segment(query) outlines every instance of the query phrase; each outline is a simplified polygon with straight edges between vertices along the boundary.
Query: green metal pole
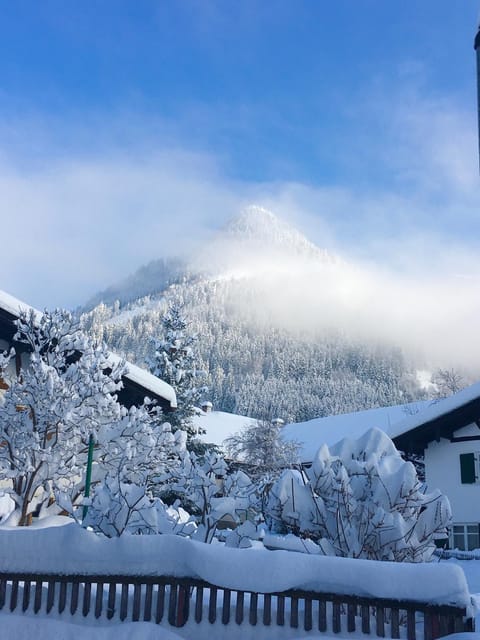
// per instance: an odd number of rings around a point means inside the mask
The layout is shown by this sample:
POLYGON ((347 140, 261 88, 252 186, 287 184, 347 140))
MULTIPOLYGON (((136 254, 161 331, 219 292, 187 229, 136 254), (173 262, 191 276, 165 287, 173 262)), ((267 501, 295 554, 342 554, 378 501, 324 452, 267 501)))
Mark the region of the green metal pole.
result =
MULTIPOLYGON (((90 492, 91 478, 93 458, 94 442, 93 436, 91 433, 89 437, 88 452, 87 465, 86 472, 85 491, 84 495, 86 499, 90 496, 90 492)), ((88 506, 84 504, 83 509, 83 513, 82 520, 85 520, 88 510, 88 506)))

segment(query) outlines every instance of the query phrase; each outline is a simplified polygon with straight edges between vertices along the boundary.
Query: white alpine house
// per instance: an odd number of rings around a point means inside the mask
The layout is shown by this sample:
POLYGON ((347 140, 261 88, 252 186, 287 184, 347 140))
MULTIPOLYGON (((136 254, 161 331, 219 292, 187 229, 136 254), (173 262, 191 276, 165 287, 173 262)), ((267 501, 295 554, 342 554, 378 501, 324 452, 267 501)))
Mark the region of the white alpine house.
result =
POLYGON ((452 511, 452 524, 449 530, 449 546, 463 550, 480 548, 480 382, 468 387, 445 399, 388 407, 367 411, 321 418, 302 423, 287 425, 284 429, 284 437, 302 442, 301 457, 304 462, 311 461, 317 449, 323 444, 332 445, 344 436, 357 437, 369 427, 380 428, 391 437, 397 449, 407 454, 424 457, 426 485, 429 491, 438 489, 449 498, 452 511))

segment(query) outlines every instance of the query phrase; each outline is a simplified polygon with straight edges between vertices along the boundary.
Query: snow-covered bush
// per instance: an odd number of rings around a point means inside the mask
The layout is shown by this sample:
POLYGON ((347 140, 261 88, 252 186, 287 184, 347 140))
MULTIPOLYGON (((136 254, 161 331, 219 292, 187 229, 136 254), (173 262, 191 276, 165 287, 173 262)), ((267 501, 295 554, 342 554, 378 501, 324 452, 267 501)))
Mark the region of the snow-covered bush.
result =
POLYGON ((266 474, 277 474, 282 470, 298 462, 298 454, 300 446, 298 443, 284 440, 282 436, 282 427, 278 422, 269 420, 258 420, 246 426, 239 432, 226 439, 225 443, 230 456, 245 463, 249 466, 249 472, 258 479, 266 474))
POLYGON ((14 351, 0 356, 0 376, 8 381, 9 387, 4 393, 0 415, 0 479, 5 486, 5 490, 15 502, 16 508, 10 519, 21 525, 28 524, 32 513, 39 507, 46 507, 57 490, 73 496, 79 493, 78 484, 83 480, 90 433, 96 439, 100 429, 120 417, 121 409, 115 394, 121 386, 121 377, 125 369, 123 364, 112 365, 104 348, 97 346, 79 330, 77 323, 69 312, 58 310, 51 313, 46 311, 40 316, 34 312, 22 313, 17 321, 16 342, 25 345, 24 350, 29 352, 30 363, 16 376, 16 355, 14 351))
POLYGON ((345 439, 330 449, 324 444, 315 456, 311 468, 305 471, 286 471, 270 490, 265 510, 267 523, 272 531, 278 533, 291 533, 314 540, 324 554, 346 557, 415 562, 429 560, 434 549, 434 535, 444 532, 451 519, 450 503, 438 490, 428 494, 424 493, 412 464, 403 460, 390 439, 378 429, 372 429, 357 441, 345 439))
POLYGON ((97 459, 93 466, 94 485, 92 499, 82 504, 87 507, 86 517, 82 517, 83 508, 73 506, 63 494, 57 498, 64 508, 78 519, 82 518, 82 524, 109 537, 118 536, 124 533, 181 533, 185 535, 193 533, 196 527, 192 520, 185 511, 167 507, 158 497, 154 497, 152 492, 156 487, 168 484, 178 473, 183 455, 186 454, 186 434, 180 430, 172 434, 170 423, 162 421, 161 413, 155 407, 143 406, 123 410, 121 417, 116 421, 103 427, 98 434, 98 448, 97 459))
POLYGON ((254 488, 248 476, 240 471, 229 473, 227 464, 219 454, 208 450, 203 456, 199 456, 192 452, 186 452, 182 459, 182 465, 178 468, 176 478, 166 487, 159 486, 160 496, 165 489, 173 491, 179 502, 186 509, 195 517, 198 527, 194 537, 205 542, 211 542, 221 521, 228 521, 234 526, 245 519, 249 508, 253 500, 254 488))
POLYGON ((104 481, 96 486, 85 517, 82 524, 107 537, 118 537, 125 533, 134 534, 156 534, 165 533, 189 536, 195 532, 196 526, 191 516, 181 508, 166 505, 159 499, 147 494, 145 485, 123 482, 119 478, 109 474, 104 481))

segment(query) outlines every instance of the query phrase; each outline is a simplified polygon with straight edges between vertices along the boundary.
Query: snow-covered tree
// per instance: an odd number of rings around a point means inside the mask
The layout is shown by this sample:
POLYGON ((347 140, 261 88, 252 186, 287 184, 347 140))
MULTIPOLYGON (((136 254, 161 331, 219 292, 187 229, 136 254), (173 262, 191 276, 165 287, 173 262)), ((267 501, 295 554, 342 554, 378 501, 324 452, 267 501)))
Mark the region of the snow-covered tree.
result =
POLYGON ((463 375, 458 371, 452 368, 450 369, 446 369, 438 368, 432 375, 431 380, 436 389, 435 396, 436 398, 441 399, 456 393, 466 386, 466 382, 463 375))
POLYGON ((112 365, 104 348, 96 345, 79 330, 77 323, 69 312, 58 310, 50 313, 46 311, 39 317, 33 311, 22 313, 17 321, 16 342, 24 344, 29 354, 30 363, 17 375, 12 374, 15 351, 2 355, 0 361, 0 376, 8 381, 9 387, 4 393, 0 415, 0 479, 17 506, 12 518, 22 525, 28 524, 32 513, 40 506, 46 506, 56 491, 68 492, 71 496, 84 475, 89 437, 96 439, 102 426, 118 419, 122 411, 115 394, 121 385, 121 377, 125 369, 123 364, 112 365))
POLYGON ((247 425, 239 432, 226 439, 225 443, 230 456, 247 464, 250 469, 250 473, 257 477, 270 473, 277 473, 281 470, 289 467, 298 462, 299 443, 284 440, 282 436, 282 422, 277 420, 256 420, 247 425))
MULTIPOLYGON (((151 420, 151 415, 144 407, 138 408, 133 407, 117 423, 109 425, 99 436, 99 442, 106 445, 97 462, 98 473, 103 477, 94 485, 92 498, 87 503, 88 509, 82 524, 108 537, 119 536, 126 532, 132 534, 173 533, 183 535, 190 535, 197 529, 194 520, 184 509, 166 505, 158 496, 154 496, 152 491, 176 478, 181 464, 181 457, 185 452, 186 433, 179 431, 172 435, 169 423, 151 420)), ((69 511, 74 512, 74 508, 70 505, 69 511)))
POLYGON ((330 450, 325 444, 317 453, 310 468, 304 472, 286 471, 271 489, 265 510, 266 520, 272 530, 279 533, 291 533, 316 541, 320 553, 345 557, 415 562, 428 560, 434 551, 434 535, 444 534, 451 517, 450 504, 438 490, 427 495, 419 482, 413 465, 403 460, 390 439, 378 429, 372 429, 357 441, 343 440, 330 450))
POLYGON ((149 359, 148 364, 152 373, 172 386, 176 393, 178 409, 168 417, 173 428, 185 430, 191 438, 196 436, 197 432, 193 424, 192 418, 206 389, 202 382, 205 373, 198 367, 198 356, 196 350, 197 337, 191 333, 181 307, 178 303, 172 303, 161 319, 162 329, 162 338, 153 341, 153 356, 149 359))

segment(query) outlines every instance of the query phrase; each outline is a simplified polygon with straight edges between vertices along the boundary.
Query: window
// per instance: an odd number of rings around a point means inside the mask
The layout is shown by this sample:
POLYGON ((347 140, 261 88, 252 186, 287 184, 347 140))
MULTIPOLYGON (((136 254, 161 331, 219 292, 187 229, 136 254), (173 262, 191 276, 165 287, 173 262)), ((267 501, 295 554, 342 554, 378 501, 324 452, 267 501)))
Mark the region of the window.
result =
POLYGON ((480 453, 466 453, 464 454, 460 454, 460 464, 461 484, 473 484, 480 481, 480 453))
POLYGON ((454 524, 450 531, 450 546, 455 549, 464 550, 471 550, 480 548, 479 525, 476 523, 468 523, 464 524, 454 524))

